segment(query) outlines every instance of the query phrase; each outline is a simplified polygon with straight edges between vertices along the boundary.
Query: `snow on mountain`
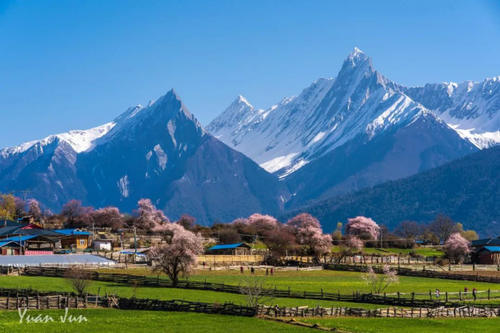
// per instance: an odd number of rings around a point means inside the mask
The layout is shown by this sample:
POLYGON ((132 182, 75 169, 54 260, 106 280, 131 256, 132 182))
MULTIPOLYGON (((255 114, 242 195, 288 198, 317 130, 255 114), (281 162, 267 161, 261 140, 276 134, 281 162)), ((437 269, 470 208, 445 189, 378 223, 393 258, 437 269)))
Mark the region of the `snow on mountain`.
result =
POLYGON ((208 126, 207 130, 227 144, 249 156, 270 172, 275 172, 281 177, 285 177, 305 166, 311 161, 337 148, 361 134, 367 134, 371 137, 392 127, 408 125, 424 114, 430 113, 427 109, 407 96, 399 90, 398 85, 387 79, 374 69, 370 58, 356 47, 344 62, 340 71, 335 79, 321 79, 316 81, 299 95, 264 112, 257 111, 252 107, 236 107, 236 101, 208 126), (258 116, 266 113, 266 117, 258 116))
POLYGON ((208 224, 214 221, 227 221, 256 212, 275 214, 281 210, 287 193, 276 177, 268 173, 245 155, 232 149, 206 132, 195 117, 190 113, 173 89, 145 107, 139 105, 129 108, 112 122, 86 131, 75 131, 51 136, 15 147, 3 149, 0 155, 0 192, 26 189, 46 207, 56 211, 70 199, 81 200, 84 204, 99 207, 114 205, 127 212, 131 212, 140 198, 149 198, 171 218, 176 219, 185 213, 194 216, 201 224, 208 224))
POLYGON ((72 130, 68 132, 49 136, 43 139, 39 140, 30 141, 14 147, 8 147, 0 150, 0 156, 6 158, 11 155, 23 153, 36 145, 43 147, 54 142, 56 139, 68 143, 71 148, 77 153, 79 153, 90 150, 94 147, 96 140, 107 134, 115 125, 115 122, 110 122, 100 126, 86 130, 72 130))
POLYGON ((434 111, 442 119, 455 129, 460 136, 468 140, 481 149, 489 147, 500 143, 500 76, 488 78, 480 82, 467 81, 462 83, 449 82, 437 84, 427 84, 423 87, 403 88, 404 92, 413 99, 428 108, 434 111))

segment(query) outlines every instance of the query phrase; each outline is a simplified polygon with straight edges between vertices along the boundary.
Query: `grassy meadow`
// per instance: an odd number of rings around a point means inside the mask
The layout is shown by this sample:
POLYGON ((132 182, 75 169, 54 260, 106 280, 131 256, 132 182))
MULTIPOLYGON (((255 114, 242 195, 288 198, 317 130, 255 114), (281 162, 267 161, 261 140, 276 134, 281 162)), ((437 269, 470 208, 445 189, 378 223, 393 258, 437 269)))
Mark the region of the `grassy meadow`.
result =
MULTIPOLYGON (((128 332, 305 332, 312 329, 255 318, 188 313, 145 311, 130 311, 110 309, 95 309, 73 310, 69 312, 74 315, 83 314, 89 321, 84 323, 58 323, 58 319, 62 312, 58 310, 30 311, 30 314, 52 315, 57 321, 53 323, 19 324, 19 314, 15 311, 0 311, 0 332, 91 332, 120 330, 128 332)), ((340 317, 342 318, 296 318, 302 321, 353 333, 364 332, 400 332, 403 327, 406 333, 447 332, 497 332, 500 324, 500 319, 421 319, 340 317)), ((368 288, 362 277, 362 273, 324 270, 308 271, 278 271, 272 276, 265 276, 265 271, 257 270, 256 275, 262 278, 268 287, 297 290, 338 292, 345 294, 356 290, 368 292, 368 288)), ((199 290, 153 287, 134 287, 129 285, 110 282, 90 281, 89 293, 112 294, 124 297, 130 297, 160 299, 177 299, 215 303, 229 302, 245 305, 247 301, 245 295, 199 290)), ((401 276, 399 284, 391 287, 389 291, 409 291, 424 292, 438 288, 442 291, 457 291, 466 286, 470 289, 500 289, 497 284, 424 278, 407 277, 401 276)), ((0 288, 29 288, 42 291, 72 292, 72 288, 69 282, 63 278, 24 276, 0 276, 0 288)), ((375 309, 384 305, 285 298, 266 298, 262 302, 266 304, 292 307, 299 306, 350 307, 375 309)), ((249 270, 242 274, 237 270, 229 271, 208 271, 204 270, 195 272, 189 279, 237 285, 250 275, 249 270)), ((102 271, 142 275, 155 275, 151 271, 144 268, 131 268, 126 270, 120 269, 104 270, 102 271)))
POLYGON ((485 333, 495 333, 499 332, 500 324, 500 318, 471 318, 449 319, 420 319, 398 318, 361 318, 345 317, 339 318, 322 319, 318 318, 304 319, 296 319, 308 323, 316 323, 323 327, 340 329, 352 333, 377 333, 381 332, 388 333, 399 333, 404 331, 406 333, 464 333, 478 332, 485 333))
POLYGON ((80 315, 85 316, 86 322, 76 323, 60 323, 60 317, 65 315, 63 310, 30 311, 26 314, 34 317, 39 314, 51 316, 55 322, 43 323, 19 323, 20 318, 17 311, 0 311, 0 333, 32 332, 37 333, 51 333, 56 332, 60 333, 71 332, 79 333, 102 332, 129 332, 133 333, 170 332, 174 333, 190 332, 259 332, 310 332, 309 328, 303 328, 257 318, 239 317, 220 315, 177 312, 142 311, 133 311, 106 309, 95 309, 77 310, 71 309, 68 313, 76 317, 80 315))
MULTIPOLYGON (((266 276, 265 270, 256 270, 255 275, 263 278, 267 287, 285 290, 289 288, 294 291, 318 291, 331 292, 335 293, 339 291, 343 294, 355 292, 370 292, 370 288, 362 278, 363 273, 355 272, 324 270, 300 271, 293 270, 285 271, 279 270, 274 272, 274 275, 270 275, 266 276)), ((465 286, 469 289, 485 290, 489 289, 496 290, 500 289, 499 284, 480 282, 416 277, 399 276, 399 283, 389 286, 386 291, 387 293, 400 292, 406 292, 427 293, 429 290, 434 291, 437 287, 442 292, 456 292, 463 291, 465 286)), ((197 270, 188 278, 193 281, 204 281, 218 283, 223 283, 233 285, 239 285, 244 279, 244 277, 251 275, 247 267, 242 275, 239 270, 220 270, 216 271, 202 270, 197 270)), ((131 268, 126 270, 120 269, 102 269, 101 272, 136 274, 139 275, 155 275, 152 271, 146 268, 131 268)))

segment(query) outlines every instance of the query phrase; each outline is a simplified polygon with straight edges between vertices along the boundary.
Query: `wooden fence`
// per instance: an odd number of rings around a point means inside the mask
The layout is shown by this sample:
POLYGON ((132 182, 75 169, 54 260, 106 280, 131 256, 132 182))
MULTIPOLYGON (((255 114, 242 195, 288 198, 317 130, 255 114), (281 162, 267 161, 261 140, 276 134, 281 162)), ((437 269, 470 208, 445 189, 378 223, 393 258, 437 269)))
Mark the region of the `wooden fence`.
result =
POLYGON ((32 309, 34 310, 55 309, 74 308, 74 309, 94 307, 112 307, 124 310, 143 310, 164 311, 195 312, 213 314, 223 314, 239 316, 254 316, 258 313, 256 308, 237 305, 230 303, 219 304, 213 303, 193 302, 181 300, 167 300, 124 298, 108 295, 104 296, 92 295, 79 296, 73 293, 41 292, 29 289, 0 289, 0 310, 32 309))
POLYGON ((229 315, 254 317, 257 313, 257 309, 253 307, 242 306, 231 303, 218 304, 216 303, 209 303, 195 302, 180 300, 166 300, 144 299, 122 298, 118 298, 118 308, 124 310, 142 310, 165 311, 195 312, 213 314, 222 314, 229 315))
MULTIPOLYGON (((445 294, 437 300, 431 292, 429 298, 427 293, 423 294, 413 293, 409 294, 397 293, 393 295, 388 294, 382 295, 354 292, 351 294, 341 294, 340 291, 336 292, 326 292, 322 289, 316 292, 308 291, 294 291, 289 288, 285 290, 276 288, 272 289, 264 289, 261 295, 277 298, 293 298, 368 303, 412 307, 437 307, 441 306, 456 307, 463 305, 461 301, 465 300, 462 295, 453 302, 453 297, 454 293, 445 294)), ((137 286, 160 287, 173 287, 172 283, 169 279, 134 275, 109 273, 102 273, 94 271, 89 275, 92 280, 129 284, 137 286)), ((212 283, 205 281, 179 281, 176 288, 216 291, 237 294, 244 294, 240 286, 217 283, 212 283)), ((25 267, 23 274, 28 275, 39 276, 64 277, 67 269, 58 267, 32 267, 25 267)), ((490 291, 486 293, 481 293, 485 298, 477 298, 487 300, 500 298, 500 291, 490 291)))
POLYGON ((500 307, 474 306, 427 308, 391 308, 369 309, 342 307, 284 307, 260 305, 256 307, 241 306, 230 303, 219 304, 213 303, 194 302, 182 300, 169 300, 122 298, 111 296, 86 295, 81 297, 72 293, 62 294, 55 292, 40 292, 28 289, 23 290, 13 289, 0 289, 0 309, 6 310, 27 309, 39 310, 48 309, 62 309, 66 308, 83 309, 91 307, 112 307, 124 310, 142 310, 188 312, 254 317, 252 316, 291 317, 337 317, 341 316, 374 317, 428 318, 439 317, 495 317, 500 316, 500 307))
MULTIPOLYGON (((470 281, 484 282, 495 283, 500 283, 500 276, 489 276, 465 274, 451 273, 443 271, 425 270, 415 270, 407 268, 397 267, 398 275, 418 277, 437 278, 444 279, 448 279, 470 281)), ((332 264, 328 264, 324 265, 325 269, 346 271, 365 272, 371 266, 376 273, 382 273, 382 266, 360 265, 332 264)))
POLYGON ((390 308, 372 309, 353 308, 343 307, 331 307, 327 308, 323 307, 283 307, 259 305, 257 311, 258 315, 262 316, 281 317, 336 317, 345 316, 368 317, 416 318, 454 317, 495 317, 500 316, 500 307, 485 307, 467 306, 448 308, 450 307, 426 308, 398 308, 394 307, 390 308))
POLYGON ((3 310, 28 309, 46 309, 83 308, 105 306, 107 307, 109 303, 108 297, 100 297, 96 295, 88 295, 80 296, 70 293, 65 294, 50 292, 39 292, 31 290, 0 289, 0 309, 3 310))

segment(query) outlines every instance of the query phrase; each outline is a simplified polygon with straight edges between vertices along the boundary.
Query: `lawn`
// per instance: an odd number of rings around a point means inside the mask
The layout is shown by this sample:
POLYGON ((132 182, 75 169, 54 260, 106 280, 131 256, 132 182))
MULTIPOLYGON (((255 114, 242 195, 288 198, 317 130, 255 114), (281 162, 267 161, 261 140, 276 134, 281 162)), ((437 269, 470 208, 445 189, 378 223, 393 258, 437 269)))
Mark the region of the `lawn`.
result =
POLYGON ((4 333, 25 332, 47 333, 82 332, 86 333, 93 332, 180 332, 275 332, 310 332, 310 329, 255 318, 189 313, 146 311, 132 311, 105 309, 97 309, 75 310, 71 309, 68 313, 76 317, 83 315, 88 322, 74 323, 60 323, 60 316, 65 314, 62 310, 28 311, 24 318, 28 315, 34 317, 39 314, 51 316, 55 322, 43 323, 19 323, 20 318, 17 311, 0 311, 0 332, 4 333))
MULTIPOLYGON (((336 292, 340 291, 343 294, 351 293, 355 291, 366 292, 370 292, 368 285, 362 278, 362 273, 356 272, 321 270, 323 271, 278 271, 272 276, 265 276, 265 271, 257 271, 256 275, 264 276, 268 287, 286 290, 289 286, 291 290, 298 291, 313 291, 336 292)), ((386 291, 389 292, 415 292, 424 293, 437 288, 442 292, 457 292, 463 290, 465 286, 471 290, 475 287, 477 290, 500 289, 498 284, 481 282, 415 277, 400 276, 398 284, 391 285, 386 291)), ((190 277, 191 280, 213 282, 237 285, 242 282, 242 274, 238 271, 197 271, 194 275, 190 277)), ((245 275, 250 274, 245 271, 245 275)))
POLYGON ((397 318, 361 318, 346 317, 342 318, 322 319, 297 319, 308 323, 316 323, 323 327, 338 328, 354 333, 376 333, 380 332, 389 333, 399 333, 403 331, 406 333, 447 333, 451 332, 456 333, 465 332, 463 333, 478 332, 484 333, 493 332, 499 332, 500 322, 500 318, 477 318, 455 319, 419 319, 397 318))
MULTIPOLYGON (((103 295, 106 293, 113 294, 124 297, 130 297, 134 296, 138 298, 165 299, 163 300, 176 299, 214 303, 220 303, 231 302, 237 304, 246 305, 246 300, 245 295, 199 290, 168 288, 140 287, 134 290, 132 286, 108 282, 92 281, 88 292, 103 295)), ((29 288, 41 291, 51 291, 72 292, 70 284, 63 278, 22 276, 0 276, 0 287, 5 288, 14 288, 25 289, 29 288)), ((327 301, 289 298, 264 298, 262 301, 263 304, 284 306, 288 307, 303 306, 343 307, 372 308, 370 309, 385 307, 381 305, 373 304, 327 301)))
MULTIPOLYGON (((267 288, 275 288, 285 290, 289 287, 293 291, 320 291, 337 293, 346 294, 357 291, 361 292, 371 292, 366 283, 362 278, 363 273, 356 272, 325 270, 301 271, 292 270, 290 271, 276 271, 273 276, 265 276, 265 270, 257 270, 255 275, 263 277, 267 288)), ((465 286, 469 289, 485 290, 489 289, 496 290, 500 289, 500 285, 493 283, 417 277, 400 276, 398 284, 391 285, 386 291, 388 293, 393 293, 398 291, 404 293, 428 293, 429 290, 434 291, 437 287, 442 293, 447 292, 456 292, 463 291, 465 286)), ((246 267, 245 273, 241 274, 239 270, 219 270, 215 271, 201 270, 197 270, 189 279, 193 281, 203 281, 236 285, 241 284, 245 276, 251 275, 246 267)), ((100 269, 101 272, 144 275, 155 275, 147 268, 131 268, 127 269, 100 269)))

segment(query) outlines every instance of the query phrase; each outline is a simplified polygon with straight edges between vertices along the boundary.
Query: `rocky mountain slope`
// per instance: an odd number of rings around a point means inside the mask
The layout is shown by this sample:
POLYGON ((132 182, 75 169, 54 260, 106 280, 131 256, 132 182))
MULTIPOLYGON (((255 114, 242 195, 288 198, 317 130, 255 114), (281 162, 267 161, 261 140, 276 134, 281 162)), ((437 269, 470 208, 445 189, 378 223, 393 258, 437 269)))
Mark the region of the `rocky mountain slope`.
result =
POLYGON ((140 198, 149 198, 172 218, 178 218, 183 212, 197 217, 200 223, 211 223, 218 220, 226 221, 258 211, 276 214, 281 210, 286 194, 276 177, 268 173, 244 155, 230 148, 206 132, 195 118, 186 108, 175 92, 171 90, 148 107, 137 106, 129 109, 109 124, 86 131, 73 131, 0 151, 0 191, 5 192, 22 189, 27 189, 47 207, 57 210, 69 199, 81 199, 84 203, 99 207, 115 205, 125 211, 131 212, 140 198))

